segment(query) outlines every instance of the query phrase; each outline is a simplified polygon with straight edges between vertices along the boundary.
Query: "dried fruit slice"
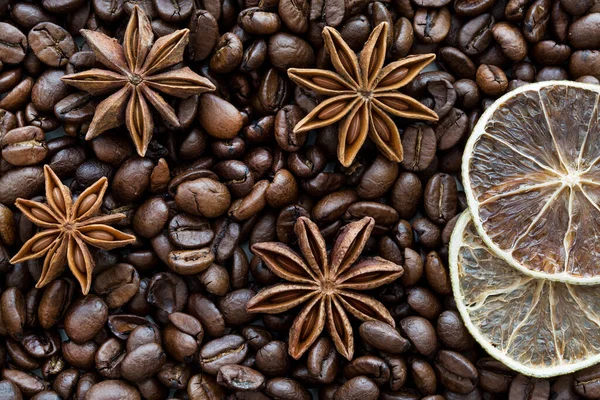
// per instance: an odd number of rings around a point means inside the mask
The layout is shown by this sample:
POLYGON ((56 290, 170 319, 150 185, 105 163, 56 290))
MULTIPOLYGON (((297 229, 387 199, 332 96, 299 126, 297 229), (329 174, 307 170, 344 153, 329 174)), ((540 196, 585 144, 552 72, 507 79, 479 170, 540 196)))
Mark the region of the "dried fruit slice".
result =
POLYGON ((462 165, 465 190, 475 225, 485 243, 496 253, 518 269, 535 277, 577 284, 600 284, 600 214, 600 117, 599 102, 600 86, 570 82, 545 82, 524 86, 509 93, 498 100, 483 114, 467 144, 462 165))
POLYGON ((600 362, 600 299, 597 287, 574 285, 536 278, 522 273, 494 254, 478 234, 469 212, 465 211, 458 220, 450 242, 449 263, 455 301, 466 326, 473 336, 488 353, 511 368, 527 375, 538 377, 549 377, 569 373, 600 362))
POLYGON ((491 355, 511 368, 524 374, 539 377, 547 377, 566 374, 600 362, 600 300, 597 287, 573 285, 533 277, 522 273, 494 254, 480 237, 468 211, 464 211, 457 222, 450 243, 450 274, 457 307, 468 330, 484 349, 491 355))

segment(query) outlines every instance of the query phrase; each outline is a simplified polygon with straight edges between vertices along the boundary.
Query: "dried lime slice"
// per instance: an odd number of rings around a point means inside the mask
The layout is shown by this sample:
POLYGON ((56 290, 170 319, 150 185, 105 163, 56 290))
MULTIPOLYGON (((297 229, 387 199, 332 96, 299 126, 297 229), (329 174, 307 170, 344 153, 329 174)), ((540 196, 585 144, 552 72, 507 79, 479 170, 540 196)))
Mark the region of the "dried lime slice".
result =
POLYGON ((467 144, 463 159, 463 179, 469 207, 478 230, 483 239, 497 254, 522 271, 536 277, 577 284, 600 284, 600 157, 600 116, 599 103, 600 85, 583 84, 572 82, 544 82, 524 86, 500 98, 481 117, 467 144))
POLYGON ((600 362, 600 298, 597 287, 567 284, 543 279, 537 279, 521 272, 493 253, 480 237, 468 211, 464 211, 458 220, 450 241, 449 263, 455 301, 465 324, 472 335, 488 353, 511 368, 524 374, 537 377, 549 377, 569 373, 600 362))

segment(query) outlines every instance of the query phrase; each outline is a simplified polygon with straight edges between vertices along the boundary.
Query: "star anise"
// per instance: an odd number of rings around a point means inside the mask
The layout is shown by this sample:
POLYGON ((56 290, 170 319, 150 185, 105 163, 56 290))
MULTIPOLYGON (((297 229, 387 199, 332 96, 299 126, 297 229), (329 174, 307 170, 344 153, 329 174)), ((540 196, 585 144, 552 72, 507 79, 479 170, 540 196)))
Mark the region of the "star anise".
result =
POLYGON ((338 149, 338 158, 342 165, 349 167, 368 136, 388 159, 398 162, 403 160, 403 150, 399 132, 394 122, 388 114, 398 117, 431 121, 438 121, 437 114, 416 100, 396 90, 412 81, 420 71, 435 59, 435 54, 427 54, 408 57, 391 63, 383 68, 387 47, 388 23, 382 22, 374 29, 363 48, 358 59, 356 55, 344 41, 339 32, 329 26, 322 31, 325 44, 336 72, 318 69, 301 69, 289 68, 288 76, 297 84, 329 98, 323 101, 295 126, 294 132, 303 132, 331 125, 341 120, 338 131, 339 140, 338 149))
POLYGON ((375 224, 373 218, 367 217, 347 225, 342 228, 328 257, 324 240, 317 226, 307 218, 299 217, 295 225, 295 231, 303 258, 285 244, 277 242, 266 242, 253 245, 252 249, 265 263, 272 272, 288 282, 269 287, 261 291, 248 302, 247 309, 251 312, 274 314, 284 312, 302 304, 307 303, 295 319, 289 333, 289 354, 297 360, 311 345, 318 338, 327 322, 327 329, 339 353, 349 360, 353 358, 354 342, 352 327, 345 312, 349 312, 361 321, 380 320, 394 326, 395 322, 385 306, 371 297, 355 292, 372 289, 396 280, 403 274, 403 267, 379 257, 366 258, 356 262, 361 254, 375 224))
POLYGON ((82 29, 81 33, 94 53, 97 61, 109 69, 94 69, 62 77, 63 81, 95 96, 113 93, 98 105, 93 119, 86 134, 86 140, 91 140, 105 131, 122 125, 124 120, 140 157, 144 156, 152 136, 154 125, 148 102, 152 105, 165 122, 173 128, 180 128, 180 122, 174 110, 158 92, 182 99, 216 89, 209 80, 200 76, 187 67, 174 69, 159 73, 182 62, 184 51, 188 42, 189 29, 178 30, 168 35, 161 37, 155 42, 150 22, 145 13, 135 5, 127 26, 122 46, 114 39, 99 32, 82 29))
POLYGON ((87 246, 89 245, 106 250, 122 247, 135 241, 135 236, 124 233, 108 225, 125 218, 125 214, 99 215, 98 212, 102 204, 104 195, 108 185, 107 179, 103 177, 81 193, 75 202, 68 187, 63 184, 49 166, 44 165, 46 204, 21 198, 16 200, 16 206, 29 220, 42 229, 24 244, 20 250, 9 262, 14 264, 45 256, 42 272, 36 287, 41 288, 61 274, 67 264, 81 286, 84 295, 90 291, 94 261, 87 246))

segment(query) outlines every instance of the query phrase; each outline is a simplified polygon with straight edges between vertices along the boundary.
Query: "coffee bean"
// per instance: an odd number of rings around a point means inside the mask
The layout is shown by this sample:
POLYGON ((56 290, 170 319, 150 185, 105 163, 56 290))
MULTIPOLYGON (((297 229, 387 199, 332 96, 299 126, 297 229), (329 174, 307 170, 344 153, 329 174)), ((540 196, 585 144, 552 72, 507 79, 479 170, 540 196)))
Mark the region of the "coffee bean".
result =
POLYGON ((529 7, 526 12, 524 18, 524 23, 522 32, 525 39, 531 43, 537 43, 544 37, 548 24, 550 18, 551 4, 550 0, 535 0, 529 7))
POLYGON ((509 397, 512 399, 537 399, 535 398, 544 399, 549 398, 550 390, 550 385, 548 380, 529 378, 523 375, 519 375, 514 378, 510 386, 509 397))
POLYGON ((580 77, 590 75, 600 80, 600 74, 596 68, 600 63, 600 50, 581 50, 573 53, 570 58, 569 67, 570 73, 575 77, 580 77))
POLYGON ((33 165, 39 163, 45 159, 48 153, 48 149, 45 140, 45 135, 41 128, 32 126, 28 126, 14 129, 6 133, 3 139, 3 144, 1 153, 3 158, 10 163, 17 166, 24 166, 33 165))
POLYGON ((94 295, 89 295, 79 299, 72 304, 65 316, 65 333, 75 342, 81 344, 90 340, 98 333, 107 320, 108 316, 108 307, 100 298, 94 295))
POLYGON ((95 384, 88 390, 85 397, 89 399, 98 400, 109 400, 118 398, 124 400, 140 400, 141 397, 137 389, 131 385, 121 380, 107 380, 95 384))
POLYGON ((231 334, 211 341, 205 344, 200 351, 199 356, 200 368, 209 374, 216 375, 222 366, 230 364, 240 364, 246 356, 248 350, 247 345, 243 337, 231 334))
POLYGON ((516 374, 497 360, 490 358, 482 358, 477 363, 480 378, 479 381, 479 386, 486 391, 493 393, 505 393, 509 391, 509 388, 513 379, 516 374))
POLYGON ((596 12, 597 13, 591 13, 575 20, 569 27, 568 36, 568 40, 571 45, 577 49, 598 49, 600 46, 600 41, 599 37, 600 31, 600 13, 596 12))
POLYGON ((498 96, 502 94, 506 91, 508 85, 508 81, 504 72, 500 68, 495 65, 491 65, 481 64, 477 70, 476 81, 480 89, 486 94, 493 96, 498 96))
POLYGON ((442 350, 437 353, 434 365, 440 379, 440 383, 452 392, 463 394, 467 394, 473 391, 477 385, 478 377, 478 372, 474 365, 464 356, 456 352, 446 350, 442 350))
POLYGON ((0 62, 8 64, 17 64, 23 61, 28 48, 28 44, 27 37, 17 28, 10 24, 4 22, 0 22, 0 62))
POLYGON ((57 67, 66 65, 69 58, 76 52, 77 48, 70 34, 60 26, 50 22, 42 22, 32 28, 28 35, 28 43, 35 55, 44 63, 52 67, 57 67))
POLYGON ((199 111, 197 118, 199 122, 209 135, 221 139, 231 139, 236 135, 242 127, 243 121, 242 116, 238 110, 230 103, 218 97, 211 94, 203 94, 200 100, 199 111))
MULTIPOLYGON (((587 398, 591 398, 598 397, 600 390, 600 382, 598 378, 599 374, 599 370, 598 366, 592 366, 578 372, 574 374, 574 388, 576 393, 580 396, 587 398)), ((511 394, 512 392, 512 385, 511 386, 511 394)))
POLYGON ((416 11, 413 22, 414 33, 418 39, 427 44, 440 43, 448 34, 450 27, 450 13, 446 7, 440 8, 420 8, 416 11))
POLYGON ((363 376, 358 376, 349 380, 338 389, 333 396, 333 400, 350 399, 365 399, 374 400, 379 397, 379 389, 373 381, 367 377, 363 376))
POLYGON ((416 351, 426 356, 432 355, 437 350, 437 339, 434 328, 429 321, 424 318, 415 316, 407 317, 401 320, 400 323, 403 333, 406 335, 416 351))
POLYGON ((427 396, 435 393, 437 386, 437 381, 434 369, 433 368, 430 363, 425 360, 417 358, 409 359, 409 369, 416 387, 421 394, 427 396))
POLYGON ((458 35, 458 41, 460 49, 466 54, 471 56, 483 53, 491 43, 493 37, 492 28, 496 20, 488 13, 482 14, 464 24, 461 28, 458 35))

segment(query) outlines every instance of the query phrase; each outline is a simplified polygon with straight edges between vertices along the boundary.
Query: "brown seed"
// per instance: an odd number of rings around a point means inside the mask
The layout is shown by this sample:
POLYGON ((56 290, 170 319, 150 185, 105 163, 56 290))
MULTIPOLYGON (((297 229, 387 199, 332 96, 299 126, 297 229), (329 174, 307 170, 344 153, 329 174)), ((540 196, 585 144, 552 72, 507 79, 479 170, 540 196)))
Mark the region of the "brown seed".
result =
POLYGON ((331 118, 337 114, 342 111, 347 104, 345 100, 339 100, 341 101, 334 102, 330 104, 326 107, 318 114, 318 118, 322 120, 326 120, 330 118, 331 118))
POLYGON ((111 234, 108 232, 99 230, 96 230, 92 231, 86 232, 87 236, 88 236, 94 239, 105 241, 114 241, 115 237, 111 234))
POLYGON ((45 248, 56 239, 56 236, 52 235, 44 237, 43 237, 33 244, 31 251, 32 253, 36 253, 41 250, 45 248))
POLYGON ((360 110, 352 117, 352 121, 350 122, 348 131, 346 139, 347 144, 349 145, 353 144, 356 140, 360 131, 361 124, 360 111, 360 110))
POLYGON ((82 272, 85 272, 85 259, 83 253, 79 247, 79 246, 75 244, 75 246, 73 250, 73 253, 74 263, 78 270, 82 272))
POLYGON ((377 87, 382 87, 394 84, 398 82, 408 75, 408 68, 404 68, 399 68, 393 71, 387 75, 378 83, 377 87))
POLYGON ((56 222, 54 218, 45 211, 36 207, 35 208, 31 208, 31 214, 35 217, 45 222, 52 223, 56 222))
POLYGON ((372 116, 375 129, 379 137, 385 142, 389 142, 391 136, 388 127, 379 115, 375 114, 372 115, 372 116))
POLYGON ((402 111, 407 110, 410 108, 406 103, 401 100, 394 98, 385 97, 383 98, 377 99, 380 101, 384 104, 396 110, 398 110, 402 111))
POLYGON ((91 208, 95 203, 98 197, 96 194, 89 194, 81 201, 77 215, 80 216, 84 214, 91 209, 91 208))
POLYGON ((336 81, 333 80, 328 78, 320 77, 313 77, 312 79, 314 83, 324 88, 332 90, 342 90, 346 89, 345 87, 336 81))
POLYGON ((63 196, 61 191, 58 187, 54 187, 52 190, 53 199, 60 210, 64 213, 66 212, 66 207, 63 196))

